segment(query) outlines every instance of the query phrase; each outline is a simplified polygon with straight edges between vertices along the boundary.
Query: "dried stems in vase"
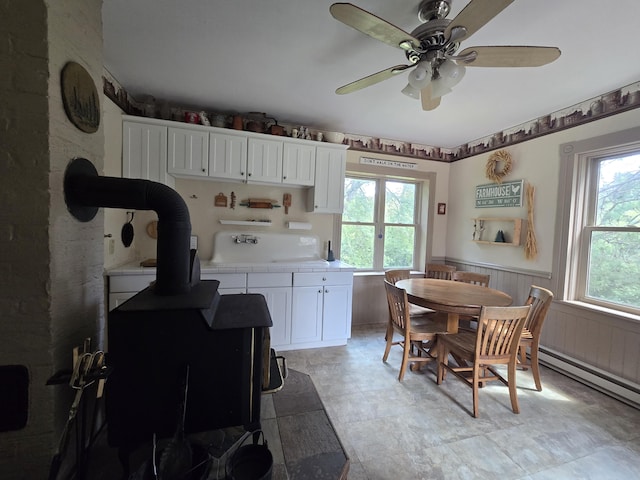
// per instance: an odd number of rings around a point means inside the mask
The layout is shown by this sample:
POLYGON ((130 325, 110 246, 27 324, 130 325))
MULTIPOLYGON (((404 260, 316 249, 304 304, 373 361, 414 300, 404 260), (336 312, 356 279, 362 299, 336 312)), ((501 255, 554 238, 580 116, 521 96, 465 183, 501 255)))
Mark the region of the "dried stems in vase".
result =
POLYGON ((535 187, 527 183, 526 188, 526 194, 528 218, 527 217, 528 222, 527 235, 525 245, 525 257, 530 260, 536 259, 538 251, 537 248, 537 243, 534 228, 534 203, 535 187))

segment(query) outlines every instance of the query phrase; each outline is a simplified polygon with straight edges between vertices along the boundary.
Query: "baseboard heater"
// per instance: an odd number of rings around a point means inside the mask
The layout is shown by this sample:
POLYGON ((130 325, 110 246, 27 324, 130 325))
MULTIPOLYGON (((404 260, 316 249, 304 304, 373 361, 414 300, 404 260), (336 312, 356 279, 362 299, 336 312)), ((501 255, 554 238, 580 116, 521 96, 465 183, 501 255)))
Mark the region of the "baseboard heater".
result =
POLYGON ((580 361, 548 348, 544 347, 540 347, 539 354, 540 363, 550 368, 621 401, 634 407, 640 409, 640 385, 633 383, 580 361))

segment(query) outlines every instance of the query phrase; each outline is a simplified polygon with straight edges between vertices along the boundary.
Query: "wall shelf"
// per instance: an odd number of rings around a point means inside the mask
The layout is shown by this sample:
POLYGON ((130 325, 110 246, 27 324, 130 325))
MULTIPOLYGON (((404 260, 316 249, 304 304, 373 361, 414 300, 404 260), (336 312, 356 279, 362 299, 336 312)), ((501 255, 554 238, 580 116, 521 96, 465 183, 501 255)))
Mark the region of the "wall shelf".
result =
POLYGON ((220 223, 224 225, 232 225, 255 226, 272 226, 272 221, 252 220, 248 220, 244 221, 240 220, 219 220, 220 223))
POLYGON ((505 246, 520 246, 523 218, 489 217, 479 217, 472 219, 474 223, 474 229, 472 241, 479 244, 483 244, 505 246), (497 242, 489 239, 495 239, 497 234, 498 230, 502 230, 505 237, 505 242, 497 242))

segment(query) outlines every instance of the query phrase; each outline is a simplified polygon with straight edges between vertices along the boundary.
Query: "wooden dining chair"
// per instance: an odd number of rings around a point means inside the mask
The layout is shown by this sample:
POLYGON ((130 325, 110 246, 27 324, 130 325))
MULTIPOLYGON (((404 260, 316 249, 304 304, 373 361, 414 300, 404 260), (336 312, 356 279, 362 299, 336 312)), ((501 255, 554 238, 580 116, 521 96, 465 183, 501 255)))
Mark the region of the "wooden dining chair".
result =
POLYGON ((531 367, 537 391, 542 391, 538 359, 538 355, 540 336, 543 324, 554 296, 552 292, 544 288, 532 285, 530 289, 525 305, 531 305, 531 312, 524 326, 519 345, 519 354, 518 356, 519 366, 525 370, 529 367, 531 367), (530 352, 530 360, 527 359, 527 347, 530 352))
POLYGON ((417 323, 412 322, 406 291, 385 280, 384 282, 390 316, 390 321, 387 328, 385 352, 382 360, 386 363, 392 345, 400 345, 403 349, 403 356, 398 377, 398 381, 402 381, 409 362, 423 363, 433 361, 434 357, 430 352, 439 333, 446 333, 446 320, 442 317, 434 315, 433 320, 417 323), (400 340, 394 341, 394 334, 398 334, 402 337, 400 340))
POLYGON ((457 271, 452 272, 451 277, 452 281, 458 281, 477 285, 485 287, 489 287, 490 275, 488 274, 483 274, 475 272, 465 271, 457 271))
POLYGON ((442 335, 438 337, 438 357, 437 385, 442 384, 447 370, 473 388, 473 417, 479 417, 478 389, 488 381, 499 380, 508 386, 513 413, 519 413, 519 408, 516 389, 516 369, 518 348, 520 336, 531 307, 530 305, 514 307, 482 307, 478 322, 478 329, 474 331, 463 330, 456 334, 442 335), (508 381, 493 366, 502 364, 508 367, 508 381), (449 365, 449 354, 460 361, 459 366, 449 365))
MULTIPOLYGON (((409 269, 393 269, 385 271, 385 280, 395 285, 398 281, 411 278, 409 269)), ((434 314, 436 313, 434 310, 423 307, 409 303, 410 312, 411 316, 416 319, 424 315, 434 314)))
MULTIPOLYGON (((485 287, 489 287, 490 275, 467 271, 457 271, 452 272, 452 280, 481 286, 485 287)), ((461 323, 462 328, 473 329, 475 330, 475 322, 477 321, 477 317, 469 315, 460 315, 459 319, 461 323)))
POLYGON ((427 263, 425 271, 425 278, 433 278, 438 279, 451 280, 451 276, 454 271, 456 271, 456 267, 449 265, 441 264, 427 263))

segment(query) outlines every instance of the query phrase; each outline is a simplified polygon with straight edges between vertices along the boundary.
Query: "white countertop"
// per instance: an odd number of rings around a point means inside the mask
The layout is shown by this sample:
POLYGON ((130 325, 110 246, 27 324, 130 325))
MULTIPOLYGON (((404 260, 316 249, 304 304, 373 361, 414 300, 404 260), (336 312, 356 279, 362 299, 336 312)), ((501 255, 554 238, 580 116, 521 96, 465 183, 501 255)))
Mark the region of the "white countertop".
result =
MULTIPOLYGON (((331 262, 327 262, 327 266, 321 266, 314 263, 307 265, 303 262, 298 264, 273 262, 269 263, 252 263, 242 264, 236 263, 229 265, 212 265, 210 261, 205 262, 201 261, 201 274, 214 273, 239 273, 262 272, 309 272, 336 271, 353 272, 355 268, 338 260, 331 262)), ((138 261, 127 264, 106 270, 105 274, 109 276, 120 275, 129 275, 156 274, 156 267, 141 267, 138 261)))

